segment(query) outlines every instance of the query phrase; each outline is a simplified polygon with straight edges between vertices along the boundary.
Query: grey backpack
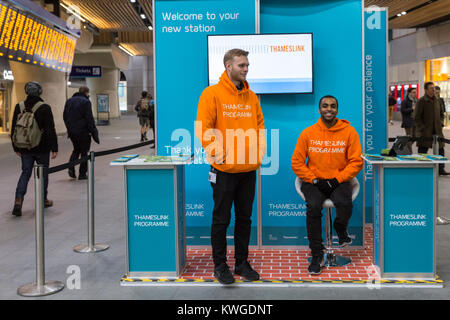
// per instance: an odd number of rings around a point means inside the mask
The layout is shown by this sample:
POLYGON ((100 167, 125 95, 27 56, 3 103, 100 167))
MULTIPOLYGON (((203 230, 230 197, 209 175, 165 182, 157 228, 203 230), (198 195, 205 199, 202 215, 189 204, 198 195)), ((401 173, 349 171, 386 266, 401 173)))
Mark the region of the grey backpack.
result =
POLYGON ((19 102, 20 109, 20 113, 17 118, 13 138, 12 140, 15 147, 22 149, 31 149, 38 146, 41 140, 42 132, 38 125, 34 116, 34 114, 39 107, 45 103, 39 101, 32 108, 31 112, 26 110, 24 102, 19 102))

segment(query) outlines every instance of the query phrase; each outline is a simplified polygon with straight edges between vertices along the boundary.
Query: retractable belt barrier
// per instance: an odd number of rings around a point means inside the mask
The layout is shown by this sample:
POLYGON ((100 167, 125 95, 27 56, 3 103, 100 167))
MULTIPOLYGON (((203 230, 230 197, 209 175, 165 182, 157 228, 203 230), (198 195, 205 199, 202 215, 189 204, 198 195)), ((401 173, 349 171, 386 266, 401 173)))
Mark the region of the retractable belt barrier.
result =
MULTIPOLYGON (((90 153, 94 153, 95 157, 99 157, 108 155, 133 149, 139 148, 147 145, 154 144, 154 140, 150 140, 145 142, 124 147, 109 150, 94 152, 96 153, 92 152, 90 153)), ((53 167, 47 169, 49 174, 61 171, 69 168, 91 159, 90 155, 78 159, 61 165, 60 165, 53 167)))
MULTIPOLYGON (((426 142, 433 141, 436 140, 432 137, 410 137, 409 142, 426 142)), ((437 142, 443 142, 447 144, 450 144, 450 140, 442 137, 437 137, 437 142)), ((388 141, 391 142, 396 142, 394 141, 398 138, 389 138, 388 141)))
POLYGON ((52 294, 61 291, 64 287, 64 283, 57 281, 45 281, 45 265, 44 254, 45 250, 44 241, 44 176, 45 170, 49 174, 61 171, 82 163, 86 161, 88 162, 88 235, 88 245, 78 245, 73 248, 75 252, 84 253, 97 252, 105 250, 110 246, 103 244, 95 244, 94 223, 94 163, 95 157, 105 156, 111 154, 142 147, 149 145, 154 144, 154 139, 141 143, 119 148, 97 152, 92 152, 87 156, 81 158, 64 164, 49 168, 39 165, 34 166, 35 178, 35 194, 36 244, 36 282, 24 285, 17 289, 17 293, 22 296, 29 297, 37 297, 52 294))

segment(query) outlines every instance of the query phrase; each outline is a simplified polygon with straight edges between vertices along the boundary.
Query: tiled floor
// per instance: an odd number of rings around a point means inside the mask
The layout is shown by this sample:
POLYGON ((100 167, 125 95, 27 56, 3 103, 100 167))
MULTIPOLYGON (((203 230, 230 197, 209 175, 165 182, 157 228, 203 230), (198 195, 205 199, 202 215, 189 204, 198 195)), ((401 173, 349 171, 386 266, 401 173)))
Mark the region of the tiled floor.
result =
MULTIPOLYGON (((347 280, 364 281, 370 279, 376 279, 376 274, 372 262, 373 235, 371 226, 367 226, 365 231, 366 235, 365 242, 365 249, 336 249, 334 253, 352 258, 352 263, 343 267, 336 267, 324 268, 321 275, 316 276, 312 276, 307 273, 308 264, 307 259, 310 253, 310 250, 284 249, 249 250, 249 263, 260 273, 261 279, 268 280, 296 280, 300 279, 305 280, 347 280)), ((206 249, 188 249, 186 268, 181 278, 188 279, 215 279, 213 275, 213 263, 211 253, 211 247, 206 249)), ((234 266, 234 250, 228 250, 228 264, 232 271, 234 266)), ((236 279, 243 279, 237 276, 236 279)))

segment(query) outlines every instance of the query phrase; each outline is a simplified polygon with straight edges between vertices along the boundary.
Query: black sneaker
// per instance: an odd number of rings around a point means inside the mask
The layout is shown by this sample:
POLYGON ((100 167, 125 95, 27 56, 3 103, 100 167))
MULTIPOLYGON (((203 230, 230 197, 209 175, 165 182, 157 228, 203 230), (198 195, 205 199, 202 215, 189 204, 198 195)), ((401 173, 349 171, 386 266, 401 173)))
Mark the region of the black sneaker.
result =
POLYGON ((311 262, 308 268, 308 273, 312 275, 317 275, 321 274, 322 270, 322 268, 324 265, 324 260, 323 255, 319 255, 317 256, 312 256, 311 262))
POLYGON ((68 174, 71 178, 76 179, 76 176, 74 171, 69 170, 68 173, 68 174))
POLYGON ((12 214, 13 215, 18 217, 22 216, 22 206, 23 200, 20 198, 16 198, 13 209, 12 214))
POLYGON ((450 173, 445 171, 444 169, 440 169, 439 171, 439 175, 443 176, 450 175, 450 173))
POLYGON ((341 238, 339 238, 339 246, 342 248, 347 246, 351 244, 352 244, 352 239, 347 235, 341 238))
POLYGON ((252 281, 256 281, 260 279, 260 277, 258 273, 251 267, 248 261, 247 261, 235 266, 235 274, 243 277, 247 280, 252 281))
POLYGON ((214 268, 214 275, 218 281, 222 284, 231 284, 235 282, 235 280, 227 264, 225 262, 214 268))
POLYGON ((87 175, 83 175, 85 176, 79 176, 78 180, 84 180, 88 179, 87 175))

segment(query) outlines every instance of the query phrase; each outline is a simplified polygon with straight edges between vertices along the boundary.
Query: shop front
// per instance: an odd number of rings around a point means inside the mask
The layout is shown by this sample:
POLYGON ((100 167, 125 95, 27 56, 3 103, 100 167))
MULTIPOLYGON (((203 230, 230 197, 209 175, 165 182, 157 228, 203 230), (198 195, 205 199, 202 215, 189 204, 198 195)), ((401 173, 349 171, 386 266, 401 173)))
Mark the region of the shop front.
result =
POLYGON ((440 97, 444 100, 445 108, 445 126, 450 126, 450 72, 449 68, 450 64, 450 57, 445 57, 426 61, 426 77, 427 81, 432 81, 436 86, 440 87, 440 97))
POLYGON ((10 68, 8 59, 4 58, 0 58, 0 133, 6 133, 10 131, 10 120, 13 110, 11 106, 11 95, 13 82, 14 78, 12 72, 10 68))

